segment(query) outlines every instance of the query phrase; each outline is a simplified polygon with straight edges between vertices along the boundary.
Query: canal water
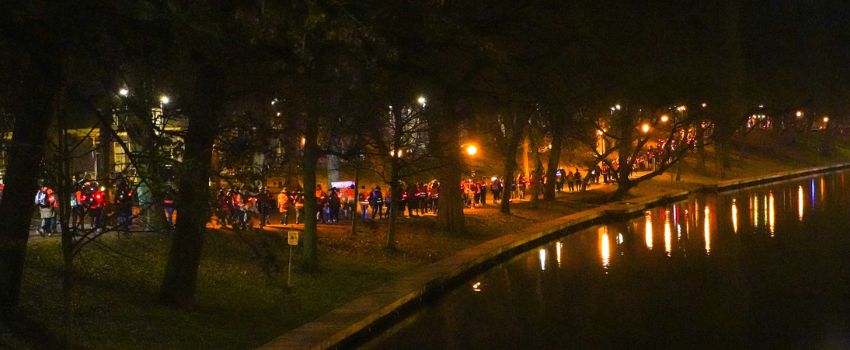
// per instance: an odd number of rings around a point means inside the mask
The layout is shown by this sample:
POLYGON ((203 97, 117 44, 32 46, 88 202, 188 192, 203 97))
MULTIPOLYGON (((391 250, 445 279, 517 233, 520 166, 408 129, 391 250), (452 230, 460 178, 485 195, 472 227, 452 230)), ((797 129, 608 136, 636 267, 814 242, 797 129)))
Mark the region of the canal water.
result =
POLYGON ((419 311, 365 347, 381 349, 463 349, 732 348, 850 349, 850 173, 841 172, 716 195, 699 195, 677 203, 654 208, 633 219, 589 228, 533 249, 491 269, 419 311))

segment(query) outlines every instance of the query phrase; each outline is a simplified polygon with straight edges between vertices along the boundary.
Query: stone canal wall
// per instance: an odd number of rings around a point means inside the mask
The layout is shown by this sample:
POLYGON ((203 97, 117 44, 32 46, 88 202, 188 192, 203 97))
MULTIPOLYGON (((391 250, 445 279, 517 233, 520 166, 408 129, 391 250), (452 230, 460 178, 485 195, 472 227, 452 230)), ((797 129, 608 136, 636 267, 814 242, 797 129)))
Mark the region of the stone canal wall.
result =
POLYGON ((259 349, 314 349, 345 348, 357 346, 415 311, 428 301, 433 300, 478 274, 493 266, 542 243, 608 220, 637 215, 647 209, 658 205, 683 199, 693 193, 704 192, 722 192, 801 177, 850 168, 850 162, 835 165, 783 172, 757 177, 731 180, 705 185, 693 191, 673 191, 605 205, 534 225, 514 234, 508 234, 461 251, 450 257, 424 267, 417 272, 390 282, 348 303, 263 345, 259 349))

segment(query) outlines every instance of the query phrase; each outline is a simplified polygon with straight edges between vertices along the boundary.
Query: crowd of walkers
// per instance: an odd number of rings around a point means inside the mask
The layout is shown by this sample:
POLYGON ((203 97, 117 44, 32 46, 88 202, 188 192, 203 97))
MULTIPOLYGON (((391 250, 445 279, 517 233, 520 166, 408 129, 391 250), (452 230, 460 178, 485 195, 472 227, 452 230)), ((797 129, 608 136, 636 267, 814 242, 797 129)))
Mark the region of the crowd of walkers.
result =
MULTIPOLYGON (((394 195, 388 187, 374 186, 369 189, 364 185, 358 189, 353 185, 341 188, 331 187, 326 192, 320 184, 315 189, 315 217, 319 223, 332 224, 357 218, 364 220, 380 220, 389 217, 393 200, 398 201, 399 216, 416 217, 437 212, 440 189, 438 181, 399 183, 400 192, 394 195)), ((210 221, 214 226, 243 230, 252 229, 255 225, 262 228, 270 224, 273 216, 283 225, 304 223, 304 190, 283 188, 277 193, 267 188, 247 186, 234 186, 215 189, 210 221)), ((107 202, 106 189, 96 181, 87 179, 75 180, 71 196, 70 226, 80 230, 87 229, 101 230, 105 228, 108 207, 111 221, 120 230, 128 230, 133 223, 134 208, 137 204, 134 188, 126 178, 118 177, 112 181, 114 189, 107 202)), ((500 202, 505 191, 509 200, 525 199, 534 180, 542 187, 547 181, 546 175, 536 179, 520 174, 509 181, 499 177, 483 178, 468 178, 460 184, 462 198, 465 208, 477 208, 486 205, 489 199, 494 206, 500 202)), ((584 174, 577 168, 570 171, 563 169, 554 170, 554 187, 557 192, 573 192, 586 190, 589 184, 608 183, 614 182, 618 164, 614 161, 611 166, 605 163, 593 166, 584 174)), ((34 197, 40 221, 37 231, 44 236, 58 232, 57 196, 53 189, 42 185, 34 197)), ((162 206, 166 222, 173 227, 178 209, 175 190, 166 185, 161 194, 162 206)), ((646 170, 656 165, 652 162, 658 155, 659 149, 653 149, 637 159, 634 166, 639 170, 646 170)), ((0 182, 0 196, 2 196, 2 182, 0 182)))
MULTIPOLYGON (((316 202, 314 215, 319 223, 334 224, 346 220, 350 221, 358 217, 363 220, 378 220, 388 217, 392 201, 397 199, 400 214, 413 217, 436 211, 439 194, 439 183, 433 182, 429 184, 421 183, 400 184, 402 189, 395 197, 389 190, 383 190, 378 185, 368 191, 365 185, 358 190, 353 185, 342 188, 331 187, 326 192, 321 185, 317 185, 315 191, 316 202)), ((242 230, 253 228, 254 222, 261 228, 272 223, 270 218, 276 213, 279 217, 279 224, 302 224, 305 216, 304 207, 305 196, 303 190, 283 188, 276 195, 267 189, 256 190, 252 187, 244 186, 236 188, 222 188, 217 191, 213 220, 218 227, 229 227, 242 230)))
MULTIPOLYGON (((105 229, 106 201, 105 188, 101 186, 95 181, 84 179, 79 181, 75 181, 70 200, 70 226, 80 230, 87 229, 101 230, 105 229)), ((38 234, 49 236, 58 232, 58 204, 57 195, 52 188, 42 185, 35 194, 34 204, 37 208, 40 221, 37 230, 38 234)), ((128 228, 132 220, 132 189, 126 181, 120 180, 116 184, 116 195, 114 199, 114 205, 120 226, 128 228)))

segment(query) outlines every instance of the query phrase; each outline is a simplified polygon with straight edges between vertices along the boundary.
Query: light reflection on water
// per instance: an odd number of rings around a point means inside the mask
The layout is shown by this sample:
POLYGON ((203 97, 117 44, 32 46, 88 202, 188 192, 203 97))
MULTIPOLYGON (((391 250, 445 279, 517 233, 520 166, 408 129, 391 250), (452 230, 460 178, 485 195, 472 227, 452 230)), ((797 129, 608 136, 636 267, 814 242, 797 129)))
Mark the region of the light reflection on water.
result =
POLYGON ((731 218, 733 226, 733 232, 736 233, 738 232, 738 212, 736 200, 733 197, 731 207, 731 218))
POLYGON ((804 179, 720 195, 704 195, 645 211, 643 217, 589 228, 533 249, 476 277, 472 288, 459 288, 417 314, 411 322, 396 330, 374 348, 464 349, 469 348, 681 348, 695 345, 716 348, 780 348, 828 348, 814 340, 834 337, 850 342, 850 300, 846 291, 850 290, 850 236, 845 229, 850 223, 850 189, 844 188, 843 173, 827 178, 804 179), (654 249, 654 231, 663 232, 663 251, 654 249), (558 264, 547 262, 550 248, 558 264), (693 344, 706 338, 715 342, 693 344))
POLYGON ((652 250, 653 246, 653 234, 652 221, 651 212, 647 211, 645 214, 645 244, 648 249, 652 250))
POLYGON ((599 245, 601 259, 603 268, 607 269, 610 263, 611 250, 610 245, 608 234, 608 226, 603 226, 599 228, 600 241, 599 245))

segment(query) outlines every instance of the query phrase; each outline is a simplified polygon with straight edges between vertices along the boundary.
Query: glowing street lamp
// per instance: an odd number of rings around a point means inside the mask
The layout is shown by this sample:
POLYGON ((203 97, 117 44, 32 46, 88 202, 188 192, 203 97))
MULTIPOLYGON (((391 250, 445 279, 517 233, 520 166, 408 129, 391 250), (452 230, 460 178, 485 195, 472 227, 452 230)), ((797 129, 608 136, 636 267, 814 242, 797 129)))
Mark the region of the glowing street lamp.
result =
POLYGON ((822 119, 824 123, 828 123, 829 121, 829 117, 827 116, 823 116, 823 119, 822 119))
POLYGON ((121 88, 118 92, 120 96, 127 97, 129 94, 129 90, 126 88, 121 88))
POLYGON ((649 123, 644 122, 641 127, 641 131, 644 133, 648 133, 650 131, 650 127, 649 123))
POLYGON ((707 106, 707 103, 703 102, 702 104, 701 102, 701 107, 704 108, 708 107, 707 106))
POLYGON ((468 145, 466 148, 466 153, 470 156, 474 156, 477 152, 478 150, 476 146, 472 145, 468 145))
POLYGON ((166 95, 161 95, 163 96, 160 96, 159 100, 162 105, 168 104, 170 102, 170 98, 166 95))
POLYGON ((796 117, 798 117, 798 118, 803 116, 804 114, 805 113, 801 110, 797 110, 799 111, 796 111, 796 117))
POLYGON ((660 121, 664 123, 665 123, 669 121, 669 116, 667 114, 663 114, 662 116, 661 114, 660 121))
POLYGON ((682 112, 686 110, 686 106, 682 105, 677 107, 677 111, 682 112))
POLYGON ((417 101, 422 107, 426 107, 425 106, 427 102, 427 99, 423 96, 419 96, 417 100, 417 101))

